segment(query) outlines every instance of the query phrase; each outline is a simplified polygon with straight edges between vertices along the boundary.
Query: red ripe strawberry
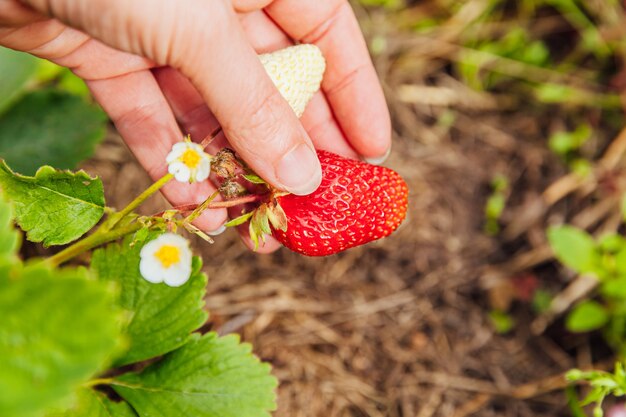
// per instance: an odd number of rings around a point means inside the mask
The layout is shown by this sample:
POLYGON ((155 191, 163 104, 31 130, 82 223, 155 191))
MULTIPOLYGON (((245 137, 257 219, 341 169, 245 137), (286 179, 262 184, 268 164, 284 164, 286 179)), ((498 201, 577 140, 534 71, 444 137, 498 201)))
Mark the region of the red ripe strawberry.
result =
POLYGON ((273 235, 284 245, 296 252, 310 256, 327 256, 387 236, 393 232, 405 218, 408 204, 408 189, 404 180, 395 172, 387 168, 345 158, 326 151, 317 151, 321 163, 323 175, 320 187, 310 195, 300 196, 290 194, 278 197, 276 201, 285 213, 287 220, 287 227, 283 230, 274 227, 273 235))

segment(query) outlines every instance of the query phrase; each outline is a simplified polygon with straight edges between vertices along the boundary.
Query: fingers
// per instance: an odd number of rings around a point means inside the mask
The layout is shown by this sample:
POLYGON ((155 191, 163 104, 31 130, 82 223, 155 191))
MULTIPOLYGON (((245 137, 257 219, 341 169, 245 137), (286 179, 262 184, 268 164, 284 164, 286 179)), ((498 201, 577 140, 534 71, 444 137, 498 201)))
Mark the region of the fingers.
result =
POLYGON ((391 144, 391 132, 390 117, 378 79, 370 59, 367 48, 355 17, 348 3, 344 0, 277 0, 266 8, 268 14, 285 32, 298 41, 316 44, 322 51, 327 60, 327 69, 322 86, 335 115, 343 131, 357 152, 368 158, 380 158, 386 154, 391 144))
POLYGON ((232 0, 232 4, 234 8, 237 12, 243 13, 248 12, 261 10, 274 0, 232 0))
MULTIPOLYGON (((160 91, 156 82, 149 71, 141 71, 109 79, 88 81, 88 85, 95 97, 109 115, 131 150, 154 181, 167 173, 166 157, 174 143, 180 141, 182 135, 165 99, 160 91), (121 90, 125 94, 118 94, 121 90)), ((162 190, 164 196, 174 205, 201 203, 216 190, 208 181, 188 185, 170 181, 162 190)), ((226 220, 226 210, 207 210, 193 223, 201 229, 209 232, 218 229, 226 220)))
POLYGON ((216 116, 231 144, 256 172, 277 187, 298 194, 310 194, 321 182, 321 169, 310 139, 295 115, 267 76, 254 51, 247 41, 230 3, 225 0, 173 2, 166 0, 145 0, 130 2, 123 0, 24 0, 38 10, 52 15, 81 29, 115 48, 148 57, 160 65, 170 65, 178 69, 191 80, 216 116))
POLYGON ((349 158, 358 159, 358 155, 346 140, 344 135, 337 123, 326 99, 322 92, 318 92, 310 101, 301 119, 308 133, 314 142, 316 148, 326 150, 349 158))
POLYGON ((45 19, 41 14, 22 4, 15 0, 0 0, 0 26, 20 26, 40 20, 45 19))

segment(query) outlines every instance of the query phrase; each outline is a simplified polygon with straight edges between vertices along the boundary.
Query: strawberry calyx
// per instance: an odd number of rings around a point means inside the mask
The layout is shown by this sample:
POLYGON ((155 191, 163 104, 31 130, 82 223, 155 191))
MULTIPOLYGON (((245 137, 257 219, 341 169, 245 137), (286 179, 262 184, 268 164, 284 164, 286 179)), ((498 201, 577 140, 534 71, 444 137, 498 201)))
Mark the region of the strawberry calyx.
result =
POLYGON ((254 242, 255 250, 259 248, 259 241, 266 242, 266 236, 272 234, 272 228, 275 230, 280 230, 284 232, 287 230, 287 216, 285 212, 278 202, 276 198, 289 194, 285 192, 274 189, 267 200, 254 209, 243 214, 231 220, 224 225, 227 227, 232 227, 241 225, 249 221, 248 229, 251 240, 254 242))

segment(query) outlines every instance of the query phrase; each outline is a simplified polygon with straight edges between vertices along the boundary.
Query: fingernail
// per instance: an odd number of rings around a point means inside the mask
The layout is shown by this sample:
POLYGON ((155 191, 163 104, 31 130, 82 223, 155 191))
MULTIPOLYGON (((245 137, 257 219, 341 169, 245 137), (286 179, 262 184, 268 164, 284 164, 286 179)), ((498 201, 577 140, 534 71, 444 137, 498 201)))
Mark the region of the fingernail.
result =
POLYGON ((221 225, 220 227, 212 231, 207 232, 208 235, 212 236, 216 236, 221 234, 226 230, 226 226, 225 225, 221 225))
POLYGON ((283 156, 276 166, 276 175, 279 181, 286 190, 294 194, 301 195, 311 194, 320 184, 322 175, 321 170, 317 156, 315 152, 305 144, 300 144, 283 156))
POLYGON ((365 162, 370 163, 368 164, 378 165, 382 164, 389 156, 391 151, 391 147, 389 147, 383 156, 379 157, 369 158, 363 158, 365 162))

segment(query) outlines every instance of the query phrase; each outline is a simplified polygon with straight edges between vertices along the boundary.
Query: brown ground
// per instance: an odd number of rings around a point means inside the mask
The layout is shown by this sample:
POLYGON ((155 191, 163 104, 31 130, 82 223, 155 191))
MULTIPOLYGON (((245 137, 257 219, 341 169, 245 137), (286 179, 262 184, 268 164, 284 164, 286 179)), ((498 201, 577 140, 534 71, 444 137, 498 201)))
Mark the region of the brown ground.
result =
MULTIPOLYGON (((207 301, 212 327, 223 333, 240 332, 260 357, 272 363, 280 383, 278 416, 398 416, 409 417, 516 416, 552 416, 568 414, 563 393, 560 374, 573 366, 586 366, 604 359, 587 337, 574 337, 564 332, 558 315, 537 317, 524 299, 524 288, 538 278, 540 286, 564 297, 566 306, 572 298, 560 292, 572 278, 551 263, 544 236, 545 224, 568 221, 588 227, 616 229, 619 223, 616 200, 606 186, 607 172, 618 166, 625 139, 619 136, 595 176, 583 185, 567 176, 561 162, 545 147, 547 131, 567 122, 558 108, 535 108, 516 98, 474 93, 450 76, 449 63, 454 60, 454 33, 442 31, 434 40, 388 32, 387 50, 376 57, 394 119, 395 148, 386 165, 399 171, 411 186, 409 219, 388 239, 324 259, 310 259, 282 250, 266 257, 247 252, 232 230, 223 234, 212 247, 198 241, 195 248, 202 253, 210 280, 207 301), (495 173, 505 174, 513 186, 502 221, 504 231, 495 239, 483 233, 483 208, 495 173), (506 336, 495 333, 487 313, 495 307, 510 311, 517 324, 506 336)), ((104 178, 109 205, 120 207, 150 182, 114 134, 84 168, 104 178)), ((366 34, 388 30, 384 12, 366 13, 358 8, 366 34)), ((600 156, 617 132, 600 128, 589 152, 600 156)), ((155 212, 164 202, 156 200, 145 210, 155 212)))

